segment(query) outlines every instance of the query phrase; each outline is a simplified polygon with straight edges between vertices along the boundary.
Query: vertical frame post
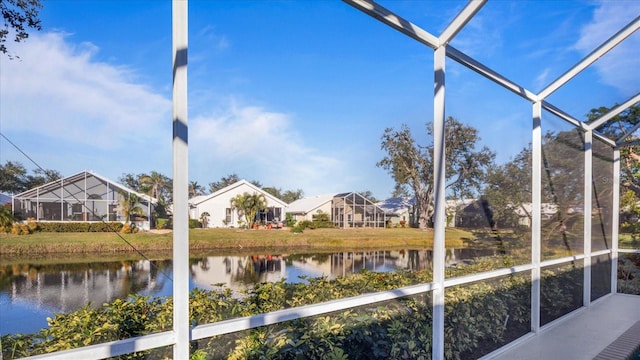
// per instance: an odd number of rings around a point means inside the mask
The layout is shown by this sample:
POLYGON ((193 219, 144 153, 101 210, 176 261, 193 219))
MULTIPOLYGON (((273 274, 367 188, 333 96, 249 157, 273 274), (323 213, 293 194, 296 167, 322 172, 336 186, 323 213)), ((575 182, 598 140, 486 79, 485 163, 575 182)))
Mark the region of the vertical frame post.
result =
POLYGON ((542 131, 541 127, 542 109, 542 103, 539 101, 533 104, 532 152, 531 166, 532 182, 532 213, 531 236, 531 260, 533 267, 531 274, 532 283, 531 294, 531 330, 535 333, 539 331, 540 327, 540 310, 541 274, 540 264, 541 262, 541 220, 542 174, 542 131))
POLYGON ((173 215, 173 299, 174 303, 173 316, 173 327, 175 335, 175 341, 173 352, 173 359, 189 359, 190 336, 189 321, 189 285, 188 261, 189 251, 188 206, 188 145, 187 106, 187 70, 188 26, 188 0, 172 0, 173 68, 173 195, 174 202, 173 215))
POLYGON ((612 234, 611 273, 611 293, 617 293, 618 254, 619 229, 620 201, 620 150, 616 148, 613 152, 613 164, 612 193, 613 198, 612 201, 612 234))
POLYGON ((433 255, 433 281, 437 286, 433 293, 433 318, 432 329, 433 333, 432 346, 432 359, 444 359, 444 314, 445 291, 444 287, 445 273, 445 228, 446 224, 445 199, 446 160, 445 153, 445 76, 446 46, 441 46, 434 51, 434 119, 433 132, 434 140, 434 193, 435 201, 433 255))
POLYGON ((583 306, 589 306, 591 302, 591 265, 592 260, 591 256, 592 248, 592 195, 593 191, 592 184, 593 168, 592 170, 593 140, 593 133, 589 129, 584 135, 584 213, 584 247, 583 286, 583 306))

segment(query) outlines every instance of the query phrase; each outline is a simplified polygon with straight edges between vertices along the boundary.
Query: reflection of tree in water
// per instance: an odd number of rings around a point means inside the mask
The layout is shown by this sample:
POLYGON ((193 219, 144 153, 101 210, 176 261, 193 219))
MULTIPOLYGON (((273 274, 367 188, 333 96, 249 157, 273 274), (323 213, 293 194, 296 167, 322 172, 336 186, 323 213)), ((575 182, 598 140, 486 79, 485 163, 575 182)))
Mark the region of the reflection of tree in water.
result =
MULTIPOLYGON (((238 257, 236 260, 238 265, 235 274, 231 274, 231 281, 249 285, 265 281, 265 275, 270 272, 280 272, 282 264, 281 256, 277 255, 252 255, 250 256, 238 257)), ((231 263, 232 259, 228 261, 231 263)))

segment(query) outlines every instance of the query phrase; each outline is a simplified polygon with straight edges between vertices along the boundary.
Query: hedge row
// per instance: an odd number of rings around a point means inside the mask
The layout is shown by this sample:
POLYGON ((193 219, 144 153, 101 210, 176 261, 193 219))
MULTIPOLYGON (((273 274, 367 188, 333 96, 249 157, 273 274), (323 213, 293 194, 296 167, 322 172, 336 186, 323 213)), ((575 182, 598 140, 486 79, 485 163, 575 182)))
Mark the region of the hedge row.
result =
POLYGON ((37 224, 39 231, 46 232, 118 232, 123 228, 123 224, 119 222, 91 222, 93 223, 85 222, 38 222, 37 224))
MULTIPOLYGON (((430 293, 426 293, 305 319, 300 319, 203 340, 192 343, 192 359, 292 359, 305 358, 326 359, 431 359, 432 321, 430 293)), ((479 357, 528 332, 530 328, 530 279, 528 273, 450 288, 446 290, 445 353, 446 359, 469 359, 479 357)), ((432 277, 431 271, 388 273, 365 272, 329 281, 325 278, 305 278, 306 283, 263 283, 239 296, 226 287, 211 291, 196 289, 190 294, 190 320, 192 324, 204 324, 242 316, 247 316, 371 292, 394 289, 412 284, 429 282, 432 277)), ((49 321, 49 328, 27 335, 4 335, 1 340, 4 359, 33 355, 170 330, 172 326, 172 302, 170 298, 154 298, 135 296, 127 300, 116 300, 97 309, 88 306, 68 314, 58 314, 49 321)), ((542 316, 548 319, 575 308, 575 294, 581 292, 582 269, 568 266, 545 272, 543 281, 542 316), (563 281, 552 281, 558 275, 563 281)), ((119 357, 123 359, 159 359, 170 358, 172 350, 164 348, 119 357)), ((477 272, 493 260, 484 260, 467 268, 455 270, 458 274, 477 272)))

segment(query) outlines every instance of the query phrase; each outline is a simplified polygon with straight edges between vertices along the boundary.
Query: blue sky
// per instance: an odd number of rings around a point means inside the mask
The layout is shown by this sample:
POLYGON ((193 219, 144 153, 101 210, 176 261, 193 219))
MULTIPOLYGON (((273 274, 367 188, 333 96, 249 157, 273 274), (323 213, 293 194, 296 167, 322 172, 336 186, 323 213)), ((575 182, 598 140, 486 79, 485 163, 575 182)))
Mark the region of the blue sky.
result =
MULTIPOLYGON (((348 191, 370 190, 379 199, 388 197, 393 189, 392 177, 374 164, 381 159, 380 138, 385 128, 408 124, 420 144, 429 142, 424 124, 432 120, 433 51, 340 1, 238 1, 191 1, 189 5, 189 178, 204 186, 231 173, 284 189, 303 189, 306 195, 348 191)), ((7 44, 19 60, 0 59, 0 131, 46 169, 56 169, 66 176, 87 169, 116 180, 124 173, 160 172, 171 177, 171 1, 45 0, 41 15, 43 30, 22 43, 7 44)), ((489 1, 451 44, 533 92, 538 92, 640 13, 639 1, 489 1)), ((531 104, 450 60, 447 64, 447 114, 479 129, 483 144, 498 152, 498 161, 507 161, 530 142, 531 104)), ((608 106, 625 101, 637 92, 640 81, 640 34, 635 34, 619 49, 615 49, 548 99, 552 103, 580 120, 593 107, 608 106)), ((382 1, 383 6, 437 36, 466 3, 459 1, 382 1)), ((31 170, 34 166, 3 139, 0 143, 0 162, 19 161, 31 170)))

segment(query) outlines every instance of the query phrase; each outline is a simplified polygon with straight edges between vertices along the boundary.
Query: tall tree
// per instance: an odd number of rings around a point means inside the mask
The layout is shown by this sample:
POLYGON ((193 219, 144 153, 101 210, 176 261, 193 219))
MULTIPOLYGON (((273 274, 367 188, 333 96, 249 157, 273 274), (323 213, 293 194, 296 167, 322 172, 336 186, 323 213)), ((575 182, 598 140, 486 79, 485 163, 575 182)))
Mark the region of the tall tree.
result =
MULTIPOLYGON (((433 151, 433 145, 422 146, 416 143, 407 125, 402 125, 400 129, 387 128, 382 137, 381 147, 388 154, 376 165, 388 171, 393 177, 398 187, 407 186, 412 189, 415 196, 419 228, 425 228, 429 226, 434 210, 433 151)), ((445 121, 445 127, 447 144, 445 152, 446 162, 446 187, 450 193, 457 197, 469 196, 479 189, 496 155, 486 147, 476 150, 477 144, 480 138, 476 129, 470 126, 465 125, 450 116, 445 121)), ((432 125, 428 124, 427 131, 429 135, 433 135, 432 125)))
POLYGON ((139 180, 142 175, 143 174, 135 175, 131 173, 123 173, 117 180, 128 188, 137 192, 142 192, 141 189, 141 185, 139 181, 139 180))
POLYGON ((6 161, 5 165, 0 165, 0 192, 3 192, 11 194, 17 194, 59 179, 63 176, 56 170, 44 169, 39 168, 34 170, 32 175, 28 174, 26 168, 19 162, 6 161))
POLYGON ((374 203, 378 202, 380 200, 378 200, 374 197, 372 192, 369 190, 364 190, 362 191, 357 192, 364 197, 374 203))
MULTIPOLYGON (((623 111, 601 126, 596 130, 613 139, 617 139, 627 135, 627 141, 631 141, 640 140, 636 135, 628 133, 632 128, 640 122, 640 104, 636 104, 623 111)), ((640 201, 640 145, 622 147, 620 153, 621 159, 620 163, 621 167, 621 184, 625 189, 633 192, 640 201)), ((608 113, 611 109, 604 107, 599 107, 590 111, 587 115, 589 121, 594 120, 608 113)))
POLYGON ((209 192, 212 193, 217 191, 236 182, 240 180, 240 179, 236 173, 233 173, 229 175, 230 176, 220 178, 220 181, 214 182, 209 183, 209 192))
POLYGON ((53 181, 58 180, 62 178, 62 176, 59 172, 54 170, 37 169, 33 171, 34 175, 27 175, 26 180, 26 190, 40 186, 53 181))
POLYGON ((119 191, 119 193, 122 197, 120 201, 120 205, 122 210, 122 214, 125 221, 125 224, 129 224, 131 215, 143 214, 144 213, 143 209, 139 206, 139 200, 138 196, 132 193, 131 194, 123 191, 119 191))
POLYGON ((166 176, 156 171, 152 171, 148 174, 141 174, 138 180, 141 191, 157 199, 160 203, 165 204, 172 202, 172 180, 166 176))
POLYGON ((489 170, 483 195, 483 199, 489 208, 492 217, 489 221, 493 227, 517 227, 520 215, 526 216, 531 223, 532 215, 528 206, 532 201, 531 180, 531 148, 529 147, 522 150, 514 159, 507 163, 493 167, 489 170))
POLYGON ((230 200, 231 208, 236 211, 240 217, 244 217, 245 222, 249 228, 252 228, 259 211, 262 211, 268 207, 265 195, 256 193, 250 194, 246 192, 238 195, 230 200))
POLYGON ((192 197, 203 195, 204 187, 201 185, 196 181, 190 181, 189 184, 189 195, 192 197))
POLYGON ((6 161, 5 165, 0 165, 0 192, 11 194, 16 194, 24 191, 26 186, 26 182, 27 170, 22 164, 18 162, 6 161))
POLYGON ((283 192, 281 197, 279 197, 280 199, 289 204, 297 200, 302 198, 304 195, 304 193, 302 189, 298 189, 294 190, 287 190, 283 192))
POLYGON ((4 28, 0 29, 0 51, 11 59, 13 58, 10 54, 5 43, 8 37, 11 32, 15 33, 14 42, 21 42, 29 37, 28 29, 42 30, 41 23, 39 16, 39 11, 42 7, 41 0, 0 0, 0 10, 4 23, 4 28))

